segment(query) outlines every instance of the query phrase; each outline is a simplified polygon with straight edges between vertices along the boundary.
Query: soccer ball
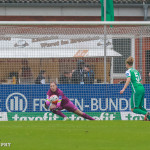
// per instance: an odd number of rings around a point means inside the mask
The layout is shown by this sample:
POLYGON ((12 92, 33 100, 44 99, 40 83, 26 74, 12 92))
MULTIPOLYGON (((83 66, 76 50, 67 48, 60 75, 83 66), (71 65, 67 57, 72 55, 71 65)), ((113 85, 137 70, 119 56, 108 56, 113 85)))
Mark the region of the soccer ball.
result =
POLYGON ((57 95, 52 95, 50 98, 50 102, 54 103, 52 104, 57 104, 58 100, 59 99, 57 95))

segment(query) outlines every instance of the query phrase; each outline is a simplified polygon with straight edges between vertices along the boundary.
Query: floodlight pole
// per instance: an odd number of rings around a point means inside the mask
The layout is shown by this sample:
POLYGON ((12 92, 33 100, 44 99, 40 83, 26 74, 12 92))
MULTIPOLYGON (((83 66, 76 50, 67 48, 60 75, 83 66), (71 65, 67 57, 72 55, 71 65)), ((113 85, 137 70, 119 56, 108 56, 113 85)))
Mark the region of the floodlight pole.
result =
MULTIPOLYGON (((107 27, 108 26, 104 25, 104 84, 106 84, 107 77, 106 70, 106 37, 107 31, 107 27)), ((104 21, 106 21, 106 1, 108 0, 104 0, 104 21)))

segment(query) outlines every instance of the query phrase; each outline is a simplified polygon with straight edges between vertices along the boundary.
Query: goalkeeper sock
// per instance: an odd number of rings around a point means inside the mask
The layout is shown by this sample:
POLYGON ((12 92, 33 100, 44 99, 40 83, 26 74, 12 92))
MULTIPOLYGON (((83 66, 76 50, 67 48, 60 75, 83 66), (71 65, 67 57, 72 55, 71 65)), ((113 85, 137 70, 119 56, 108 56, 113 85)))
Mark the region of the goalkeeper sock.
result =
POLYGON ((138 108, 136 108, 132 111, 137 114, 141 114, 146 115, 147 112, 142 110, 138 108))
POLYGON ((64 118, 64 117, 68 117, 65 115, 59 110, 55 111, 57 110, 52 110, 52 112, 64 118))
POLYGON ((95 119, 84 113, 82 115, 83 118, 90 120, 95 120, 95 119))

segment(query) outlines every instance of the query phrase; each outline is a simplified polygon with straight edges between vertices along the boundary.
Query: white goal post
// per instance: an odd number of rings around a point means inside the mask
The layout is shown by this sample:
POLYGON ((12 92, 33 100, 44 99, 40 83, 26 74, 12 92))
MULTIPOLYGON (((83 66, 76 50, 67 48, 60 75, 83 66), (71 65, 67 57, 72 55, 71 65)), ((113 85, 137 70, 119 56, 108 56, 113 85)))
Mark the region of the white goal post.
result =
POLYGON ((3 25, 144 25, 149 26, 150 22, 150 21, 0 21, 0 24, 3 25))

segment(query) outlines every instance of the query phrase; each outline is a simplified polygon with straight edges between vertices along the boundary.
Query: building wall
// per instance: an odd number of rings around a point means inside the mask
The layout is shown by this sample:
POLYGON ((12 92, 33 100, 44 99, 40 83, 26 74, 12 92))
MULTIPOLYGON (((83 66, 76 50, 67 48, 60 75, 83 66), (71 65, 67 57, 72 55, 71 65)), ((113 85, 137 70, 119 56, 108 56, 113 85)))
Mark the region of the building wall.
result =
MULTIPOLYGON (((100 21, 101 19, 101 10, 100 6, 96 6, 98 7, 0 7, 0 20, 3 21, 100 21)), ((144 19, 144 11, 143 7, 114 7, 114 12, 115 20, 118 21, 143 21, 144 19)), ((150 16, 150 11, 148 11, 148 16, 150 16)))
MULTIPOLYGON (((101 16, 101 10, 100 6, 96 6, 98 7, 0 7, 0 16, 36 16, 101 16)), ((118 17, 123 16, 138 16, 142 17, 144 16, 144 12, 143 7, 114 7, 114 15, 118 17)), ((148 16, 150 16, 150 11, 148 11, 148 16)))
MULTIPOLYGON (((101 21, 101 17, 97 16, 0 16, 0 21, 101 21)), ((131 17, 125 16, 117 16, 116 18, 115 16, 115 21, 142 21, 145 19, 141 16, 135 16, 137 17, 129 16, 131 17)))

